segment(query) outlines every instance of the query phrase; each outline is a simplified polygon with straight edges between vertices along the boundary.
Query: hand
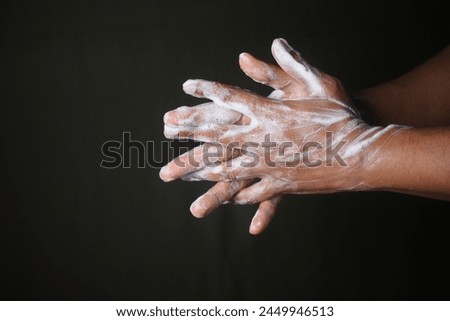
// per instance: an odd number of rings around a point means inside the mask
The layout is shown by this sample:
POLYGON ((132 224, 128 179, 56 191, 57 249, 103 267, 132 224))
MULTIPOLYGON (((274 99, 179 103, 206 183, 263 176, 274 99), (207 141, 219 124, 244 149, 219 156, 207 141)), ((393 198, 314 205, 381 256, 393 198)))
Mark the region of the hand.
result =
MULTIPOLYGON (((243 145, 249 138, 261 142, 266 133, 271 134, 277 146, 281 144, 292 143, 288 152, 280 155, 279 151, 269 151, 269 155, 263 153, 264 148, 258 147, 259 156, 268 156, 271 163, 261 162, 256 166, 248 168, 240 166, 249 161, 248 156, 244 155, 215 167, 205 167, 199 171, 192 173, 193 168, 180 168, 169 164, 161 173, 162 179, 169 180, 185 175, 185 179, 226 180, 219 183, 192 205, 191 209, 193 213, 206 213, 230 198, 241 189, 249 185, 251 181, 245 178, 261 178, 260 182, 242 190, 235 197, 236 201, 242 203, 262 202, 259 210, 253 219, 250 231, 260 232, 267 226, 279 200, 279 195, 285 193, 298 193, 327 192, 355 188, 355 186, 347 186, 342 181, 349 182, 343 170, 336 170, 336 163, 325 161, 327 148, 315 152, 316 161, 310 163, 308 151, 304 149, 306 143, 313 142, 325 148, 327 141, 326 132, 339 129, 341 138, 355 138, 354 149, 367 143, 360 135, 367 134, 368 126, 358 119, 353 111, 348 107, 349 99, 337 80, 309 66, 282 40, 275 40, 272 49, 275 58, 283 69, 263 63, 246 54, 241 55, 240 60, 241 68, 255 80, 269 85, 276 89, 269 97, 289 100, 282 104, 272 99, 266 99, 232 87, 203 81, 190 81, 185 84, 185 91, 196 96, 209 98, 216 102, 190 108, 183 107, 167 114, 165 118, 166 126, 166 136, 191 137, 215 143, 227 144, 232 140, 243 145), (303 162, 294 168, 288 168, 301 158, 303 162), (290 127, 285 132, 279 129, 284 125, 290 127), (333 179, 322 177, 329 172, 333 179), (340 172, 341 182, 335 177, 340 172), (229 107, 219 111, 220 106, 229 107), (275 157, 275 164, 271 160, 271 156, 275 157), (317 161, 323 166, 316 166, 317 161)), ((188 155, 200 156, 204 147, 196 149, 188 155)), ((341 158, 339 167, 347 165, 341 158)), ((226 161, 230 156, 226 155, 219 161, 226 161)), ((371 131, 371 133, 379 132, 379 128, 371 131)))
MULTIPOLYGON (((176 126, 193 117, 195 118, 197 123, 205 123, 212 122, 216 123, 243 124, 248 123, 248 119, 240 113, 232 111, 225 112, 213 104, 206 104, 204 105, 190 108, 186 107, 179 108, 174 112, 169 112, 165 115, 164 120, 167 127, 176 126)), ((225 202, 230 201, 235 194, 242 188, 251 184, 251 180, 245 181, 219 182, 193 203, 190 208, 192 213, 195 217, 204 217, 225 202)), ((286 86, 287 82, 291 81, 289 76, 279 67, 267 64, 254 58, 248 54, 241 54, 239 62, 242 70, 254 80, 258 82, 262 82, 275 88, 280 88, 286 86)), ((163 180, 167 182, 184 176, 205 166, 202 162, 203 152, 211 147, 220 147, 220 146, 210 144, 199 146, 175 159, 166 166, 162 168, 160 175, 163 180)), ((274 198, 260 203, 258 209, 251 223, 249 231, 253 234, 259 234, 267 227, 274 214, 281 197, 274 197, 274 198)), ((231 154, 226 154, 227 156, 218 162, 230 158, 231 154)), ((291 89, 299 84, 292 82, 291 89)), ((303 86, 298 88, 298 92, 304 90, 303 86)), ((289 93, 287 93, 285 98, 289 98, 289 93)))
MULTIPOLYGON (((301 79, 293 78, 280 67, 259 61, 247 53, 242 53, 239 58, 239 63, 242 70, 255 81, 270 86, 275 90, 271 96, 282 95, 284 99, 293 99, 310 96, 312 94, 308 88, 308 79, 301 79)), ((187 108, 179 108, 176 112, 168 112, 164 118, 167 126, 177 126, 185 119, 195 117, 198 123, 207 122, 244 124, 246 118, 240 113, 229 111, 225 113, 212 104, 206 104, 202 106, 187 108)), ((191 209, 192 214, 197 217, 204 217, 223 203, 228 201, 241 189, 251 184, 251 180, 243 180, 245 181, 219 182, 205 194, 200 197, 192 204, 191 209)), ((161 170, 161 178, 165 181, 170 181, 184 176, 203 167, 202 161, 203 155, 202 151, 209 148, 209 146, 200 146, 179 157, 171 162, 161 170)), ((277 206, 282 196, 278 196, 269 200, 261 202, 250 226, 249 233, 260 234, 268 225, 275 212, 277 206)), ((325 91, 329 91, 333 88, 325 83, 325 91)), ((327 79, 328 84, 333 84, 332 79, 327 79)), ((277 45, 274 41, 273 51, 277 45)), ((324 75, 324 79, 329 76, 324 75)))

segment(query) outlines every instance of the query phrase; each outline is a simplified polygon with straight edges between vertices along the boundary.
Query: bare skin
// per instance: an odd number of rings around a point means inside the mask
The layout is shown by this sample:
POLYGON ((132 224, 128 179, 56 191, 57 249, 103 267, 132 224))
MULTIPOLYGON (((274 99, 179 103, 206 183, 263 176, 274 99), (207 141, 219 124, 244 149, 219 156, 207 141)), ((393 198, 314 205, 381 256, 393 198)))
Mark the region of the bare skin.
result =
POLYGON ((391 81, 355 93, 356 96, 364 98, 369 107, 378 125, 388 125, 393 123, 417 127, 429 127, 446 126, 450 125, 450 92, 449 88, 450 84, 450 45, 438 54, 423 64, 403 75, 391 81))
MULTIPOLYGON (((351 108, 349 98, 337 80, 311 67, 282 40, 275 40, 272 51, 280 67, 266 64, 246 54, 240 55, 240 64, 245 73, 256 81, 264 83, 276 89, 269 97, 265 98, 231 86, 203 81, 188 81, 184 87, 186 92, 195 96, 210 98, 215 103, 170 111, 165 117, 167 137, 193 138, 222 146, 238 141, 241 147, 244 142, 263 142, 265 135, 269 133, 277 146, 289 141, 294 146, 281 155, 276 147, 272 150, 259 146, 253 150, 262 160, 268 155, 277 165, 260 162, 257 166, 243 167, 242 162, 249 161, 248 155, 227 152, 214 166, 181 166, 175 160, 162 169, 161 178, 166 181, 182 177, 187 180, 209 180, 220 181, 190 207, 195 216, 202 217, 223 203, 233 198, 238 203, 261 203, 251 225, 249 233, 258 234, 265 229, 273 216, 282 194, 321 193, 355 190, 389 190, 450 200, 450 174, 448 158, 450 154, 450 128, 418 129, 398 126, 374 127, 365 124, 351 108), (336 160, 319 164, 305 162, 305 143, 315 142, 325 147, 327 143, 327 131, 346 143, 339 152, 345 165, 336 160), (297 154, 303 160, 294 167, 285 165, 294 159, 297 154), (253 184, 255 177, 261 180, 253 184)), ((313 151, 314 160, 327 160, 326 148, 313 151)), ((367 98, 381 90, 377 89, 362 92, 367 98)), ((190 153, 201 158, 202 149, 198 148, 190 153)), ((369 101, 381 103, 376 98, 369 101)))

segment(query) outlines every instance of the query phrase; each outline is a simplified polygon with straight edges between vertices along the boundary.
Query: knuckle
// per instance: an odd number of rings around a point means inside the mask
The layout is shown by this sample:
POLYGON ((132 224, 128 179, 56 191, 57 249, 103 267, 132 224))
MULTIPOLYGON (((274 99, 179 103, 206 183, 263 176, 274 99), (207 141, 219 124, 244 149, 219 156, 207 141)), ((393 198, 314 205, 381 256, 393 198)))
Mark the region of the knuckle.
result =
POLYGON ((222 204, 223 202, 223 200, 220 193, 217 191, 213 189, 213 190, 208 191, 207 194, 214 203, 215 206, 218 206, 222 204))

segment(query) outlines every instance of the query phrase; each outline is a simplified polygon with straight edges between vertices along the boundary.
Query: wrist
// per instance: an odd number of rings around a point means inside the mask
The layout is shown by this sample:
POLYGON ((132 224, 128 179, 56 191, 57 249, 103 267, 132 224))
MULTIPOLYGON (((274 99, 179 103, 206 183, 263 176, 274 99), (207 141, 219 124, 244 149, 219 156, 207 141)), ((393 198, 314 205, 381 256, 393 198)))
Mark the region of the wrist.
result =
POLYGON ((367 146, 361 152, 359 177, 361 190, 388 190, 392 188, 390 182, 396 174, 395 169, 393 165, 396 152, 395 152, 391 143, 394 138, 406 133, 409 127, 397 125, 391 125, 384 127, 372 127, 371 130, 373 132, 368 139, 367 146))

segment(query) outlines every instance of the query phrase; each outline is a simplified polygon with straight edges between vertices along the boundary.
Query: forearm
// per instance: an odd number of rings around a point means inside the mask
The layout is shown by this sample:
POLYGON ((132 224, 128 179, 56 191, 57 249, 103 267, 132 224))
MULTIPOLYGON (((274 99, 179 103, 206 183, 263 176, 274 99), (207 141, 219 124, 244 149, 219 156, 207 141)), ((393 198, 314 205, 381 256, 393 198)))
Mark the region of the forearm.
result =
POLYGON ((368 108, 377 125, 399 124, 419 127, 446 126, 450 125, 450 93, 449 89, 450 83, 450 47, 448 47, 431 59, 408 73, 398 78, 380 85, 356 92, 354 96, 364 101, 368 108))
POLYGON ((364 185, 369 190, 384 190, 393 191, 445 200, 450 200, 450 127, 442 127, 440 128, 408 128, 400 131, 375 143, 368 151, 364 159, 364 185))

